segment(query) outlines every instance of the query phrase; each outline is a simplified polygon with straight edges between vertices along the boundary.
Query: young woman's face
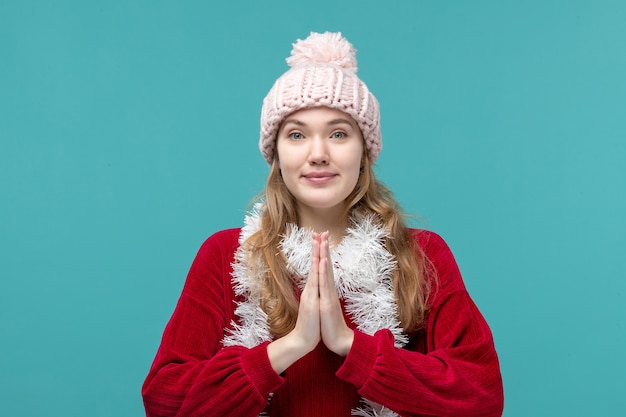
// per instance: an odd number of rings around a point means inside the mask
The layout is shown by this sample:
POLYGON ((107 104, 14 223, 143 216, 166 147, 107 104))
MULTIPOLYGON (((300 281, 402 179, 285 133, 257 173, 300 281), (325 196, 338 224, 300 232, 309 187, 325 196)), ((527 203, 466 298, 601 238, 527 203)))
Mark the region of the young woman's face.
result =
POLYGON ((359 177, 363 152, 363 140, 360 130, 352 117, 341 111, 324 107, 296 111, 288 116, 279 130, 277 140, 277 151, 279 164, 284 182, 297 201, 297 205, 313 209, 343 208, 344 201, 351 193, 355 187, 359 177))

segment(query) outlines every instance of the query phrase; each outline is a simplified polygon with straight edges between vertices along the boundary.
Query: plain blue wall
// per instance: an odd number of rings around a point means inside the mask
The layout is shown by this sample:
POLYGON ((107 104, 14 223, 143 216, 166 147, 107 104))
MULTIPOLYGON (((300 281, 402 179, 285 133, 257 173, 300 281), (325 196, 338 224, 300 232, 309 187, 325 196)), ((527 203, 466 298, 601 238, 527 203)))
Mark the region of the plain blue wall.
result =
POLYGON ((118 1, 2 1, 0 5, 0 414, 6 416, 141 416, 143 412, 139 390, 180 291, 190 262, 203 239, 218 229, 240 225, 249 201, 262 187, 267 169, 256 147, 261 100, 282 71, 293 41, 314 31, 342 31, 359 51, 360 74, 381 102, 385 146, 376 170, 408 211, 424 217, 420 224, 441 233, 455 252, 469 290, 492 326, 501 359, 506 391, 505 417, 626 415, 625 304, 626 276, 626 1, 333 1, 297 2, 118 1))

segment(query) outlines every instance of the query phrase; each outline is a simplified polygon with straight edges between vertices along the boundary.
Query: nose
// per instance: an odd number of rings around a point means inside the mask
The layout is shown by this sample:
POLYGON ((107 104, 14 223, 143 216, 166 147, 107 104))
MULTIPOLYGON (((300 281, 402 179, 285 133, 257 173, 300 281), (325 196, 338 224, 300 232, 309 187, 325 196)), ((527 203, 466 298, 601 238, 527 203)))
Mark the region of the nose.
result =
POLYGON ((316 136, 310 141, 311 145, 309 155, 308 162, 313 165, 324 165, 328 163, 329 158, 327 145, 328 145, 324 138, 316 136))

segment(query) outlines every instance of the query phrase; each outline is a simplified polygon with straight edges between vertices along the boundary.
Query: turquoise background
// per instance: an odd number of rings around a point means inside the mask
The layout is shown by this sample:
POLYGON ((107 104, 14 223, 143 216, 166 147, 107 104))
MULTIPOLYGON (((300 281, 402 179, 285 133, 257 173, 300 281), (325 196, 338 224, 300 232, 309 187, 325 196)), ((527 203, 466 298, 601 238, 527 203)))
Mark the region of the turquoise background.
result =
POLYGON ((360 75, 381 102, 384 148, 376 169, 407 211, 422 217, 414 223, 441 233, 455 252, 469 290, 492 327, 501 360, 506 396, 505 417, 626 415, 626 300, 626 3, 622 1, 225 1, 4 1, 0 5, 0 414, 6 416, 143 416, 140 389, 197 248, 215 230, 240 225, 249 201, 262 188, 267 168, 256 147, 261 101, 275 79, 288 68, 284 61, 294 41, 312 31, 342 31, 359 50, 360 75))

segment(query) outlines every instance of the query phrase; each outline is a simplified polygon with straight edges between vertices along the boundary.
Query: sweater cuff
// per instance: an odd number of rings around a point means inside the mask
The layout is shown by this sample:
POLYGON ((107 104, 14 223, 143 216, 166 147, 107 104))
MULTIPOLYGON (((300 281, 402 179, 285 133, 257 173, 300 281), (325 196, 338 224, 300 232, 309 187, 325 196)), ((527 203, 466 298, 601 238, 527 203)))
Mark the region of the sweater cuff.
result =
POLYGON ((364 333, 358 330, 354 329, 354 340, 351 348, 344 362, 338 370, 336 376, 341 379, 352 384, 358 391, 363 386, 372 373, 373 368, 375 364, 377 355, 377 342, 376 337, 364 333))
POLYGON ((246 350, 242 355, 242 361, 243 367, 249 378, 255 385, 260 394, 266 397, 272 392, 275 391, 284 383, 285 379, 275 372, 271 365, 267 352, 267 344, 270 342, 266 342, 246 350))

